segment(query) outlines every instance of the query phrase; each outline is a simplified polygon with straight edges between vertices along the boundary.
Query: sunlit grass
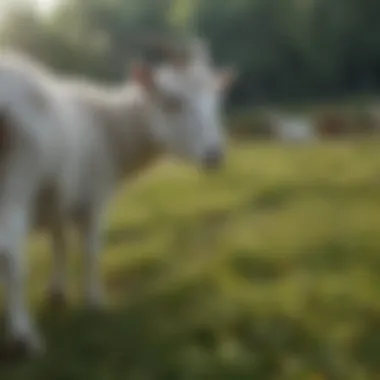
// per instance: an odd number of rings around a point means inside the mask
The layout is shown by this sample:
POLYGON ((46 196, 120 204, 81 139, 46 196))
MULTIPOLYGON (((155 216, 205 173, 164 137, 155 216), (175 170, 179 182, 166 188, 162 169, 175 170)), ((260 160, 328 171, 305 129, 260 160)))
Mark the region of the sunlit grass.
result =
POLYGON ((41 304, 48 277, 49 243, 46 237, 35 236, 32 241, 30 292, 34 307, 40 312, 40 326, 47 338, 49 351, 45 359, 19 365, 0 365, 0 379, 173 379, 375 379, 380 370, 380 225, 380 158, 378 141, 320 143, 313 146, 282 146, 278 144, 241 143, 231 148, 228 164, 223 172, 207 177, 189 167, 164 163, 122 191, 112 204, 106 249, 101 261, 111 307, 104 315, 95 315, 80 309, 80 257, 75 235, 71 254, 69 311, 59 316, 46 312, 41 304))

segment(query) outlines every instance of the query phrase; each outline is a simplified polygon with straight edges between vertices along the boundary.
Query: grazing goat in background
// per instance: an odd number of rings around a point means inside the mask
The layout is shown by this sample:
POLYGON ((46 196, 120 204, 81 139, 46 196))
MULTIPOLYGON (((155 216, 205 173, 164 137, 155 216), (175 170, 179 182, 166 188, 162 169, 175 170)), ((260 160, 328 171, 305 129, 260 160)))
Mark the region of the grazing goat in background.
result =
POLYGON ((128 80, 119 87, 99 88, 84 81, 70 81, 54 74, 40 64, 23 56, 4 54, 0 57, 0 145, 1 152, 0 181, 0 266, 5 288, 6 329, 12 343, 24 348, 29 353, 42 352, 44 345, 34 326, 28 310, 24 288, 26 264, 24 246, 29 232, 36 227, 46 228, 52 238, 53 266, 49 295, 64 300, 66 296, 66 226, 73 222, 81 234, 84 263, 84 300, 88 305, 99 306, 103 301, 103 292, 98 269, 99 255, 102 249, 101 233, 107 204, 120 181, 142 169, 163 153, 173 154, 209 169, 216 168, 222 163, 225 149, 225 138, 221 122, 221 102, 225 91, 234 78, 230 70, 217 72, 211 64, 206 47, 200 41, 192 44, 186 59, 176 56, 174 51, 163 64, 154 66, 142 62, 133 66, 128 80))
POLYGON ((318 135, 314 125, 313 120, 309 117, 301 115, 296 116, 294 115, 280 114, 276 112, 269 115, 269 119, 272 132, 275 138, 282 142, 287 143, 307 143, 314 142, 318 139, 318 135))

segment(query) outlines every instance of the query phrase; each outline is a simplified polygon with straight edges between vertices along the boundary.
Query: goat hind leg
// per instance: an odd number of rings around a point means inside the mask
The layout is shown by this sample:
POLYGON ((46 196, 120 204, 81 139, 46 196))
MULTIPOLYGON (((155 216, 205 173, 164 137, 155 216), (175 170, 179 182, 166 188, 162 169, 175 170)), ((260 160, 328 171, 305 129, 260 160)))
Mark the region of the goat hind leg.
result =
POLYGON ((55 309, 60 309, 65 307, 67 302, 67 246, 65 226, 62 218, 58 217, 52 225, 51 229, 53 258, 52 259, 52 274, 48 291, 48 301, 51 307, 55 309))
POLYGON ((90 210, 83 215, 80 225, 82 245, 84 278, 83 288, 84 294, 84 300, 87 306, 97 309, 103 309, 105 305, 105 297, 103 285, 101 280, 100 265, 99 261, 103 244, 101 224, 102 218, 102 214, 98 208, 93 209, 95 210, 90 210))

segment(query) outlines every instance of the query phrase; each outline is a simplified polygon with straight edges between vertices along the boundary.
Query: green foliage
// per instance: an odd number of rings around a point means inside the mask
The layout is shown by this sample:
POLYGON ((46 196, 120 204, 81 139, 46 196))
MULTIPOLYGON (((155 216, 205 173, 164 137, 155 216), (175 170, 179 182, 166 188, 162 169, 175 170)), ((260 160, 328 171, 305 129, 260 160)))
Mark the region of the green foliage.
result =
POLYGON ((23 363, 0 363, 0 378, 5 380, 78 379, 254 379, 348 379, 376 379, 379 372, 380 328, 379 274, 380 270, 380 196, 378 176, 380 161, 377 141, 347 142, 318 143, 308 148, 268 144, 241 144, 232 146, 226 170, 211 177, 204 177, 189 167, 163 163, 126 189, 112 206, 103 266, 110 306, 104 313, 95 314, 81 309, 79 302, 79 261, 77 249, 72 252, 70 270, 70 304, 67 312, 55 314, 40 304, 48 278, 49 243, 44 236, 34 236, 32 240, 30 296, 39 315, 39 325, 48 339, 48 353, 44 359, 23 363))
POLYGON ((167 34, 181 38, 195 31, 209 39, 218 61, 222 63, 232 63, 239 68, 241 75, 231 98, 232 104, 250 105, 254 102, 263 104, 275 101, 313 99, 359 93, 375 93, 380 85, 380 28, 377 19, 380 9, 379 3, 375 0, 305 0, 191 0, 61 0, 60 4, 48 18, 40 18, 33 7, 15 9, 1 26, 0 34, 9 44, 25 50, 64 71, 79 73, 106 80, 119 80, 124 76, 127 62, 131 56, 142 53, 136 46, 135 41, 142 33, 167 34))

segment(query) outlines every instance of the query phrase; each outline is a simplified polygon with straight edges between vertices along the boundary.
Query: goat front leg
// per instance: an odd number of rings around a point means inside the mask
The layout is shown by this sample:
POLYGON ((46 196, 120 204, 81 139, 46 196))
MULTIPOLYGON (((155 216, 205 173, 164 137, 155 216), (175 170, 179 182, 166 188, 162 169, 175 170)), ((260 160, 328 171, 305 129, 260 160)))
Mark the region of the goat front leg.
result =
POLYGON ((0 218, 0 259, 5 289, 5 314, 6 332, 10 341, 11 352, 14 349, 23 353, 41 353, 43 350, 43 345, 32 323, 27 306, 25 294, 26 264, 26 258, 24 257, 23 244, 26 240, 27 235, 28 217, 26 209, 16 205, 7 209, 3 209, 0 218))
POLYGON ((33 199, 41 177, 41 163, 38 151, 34 150, 27 144, 16 144, 7 159, 1 163, 0 170, 1 183, 0 190, 0 267, 5 290, 5 315, 6 333, 10 337, 11 348, 19 348, 27 354, 40 354, 43 350, 43 344, 35 328, 28 309, 25 292, 25 283, 27 272, 27 258, 24 254, 24 245, 26 244, 29 231, 33 207, 33 199))
POLYGON ((100 309, 104 307, 105 303, 105 296, 100 271, 100 255, 103 248, 102 230, 101 221, 102 217, 101 213, 94 210, 92 210, 86 214, 81 221, 81 232, 83 261, 83 270, 84 274, 83 279, 83 286, 84 300, 87 306, 100 309))

